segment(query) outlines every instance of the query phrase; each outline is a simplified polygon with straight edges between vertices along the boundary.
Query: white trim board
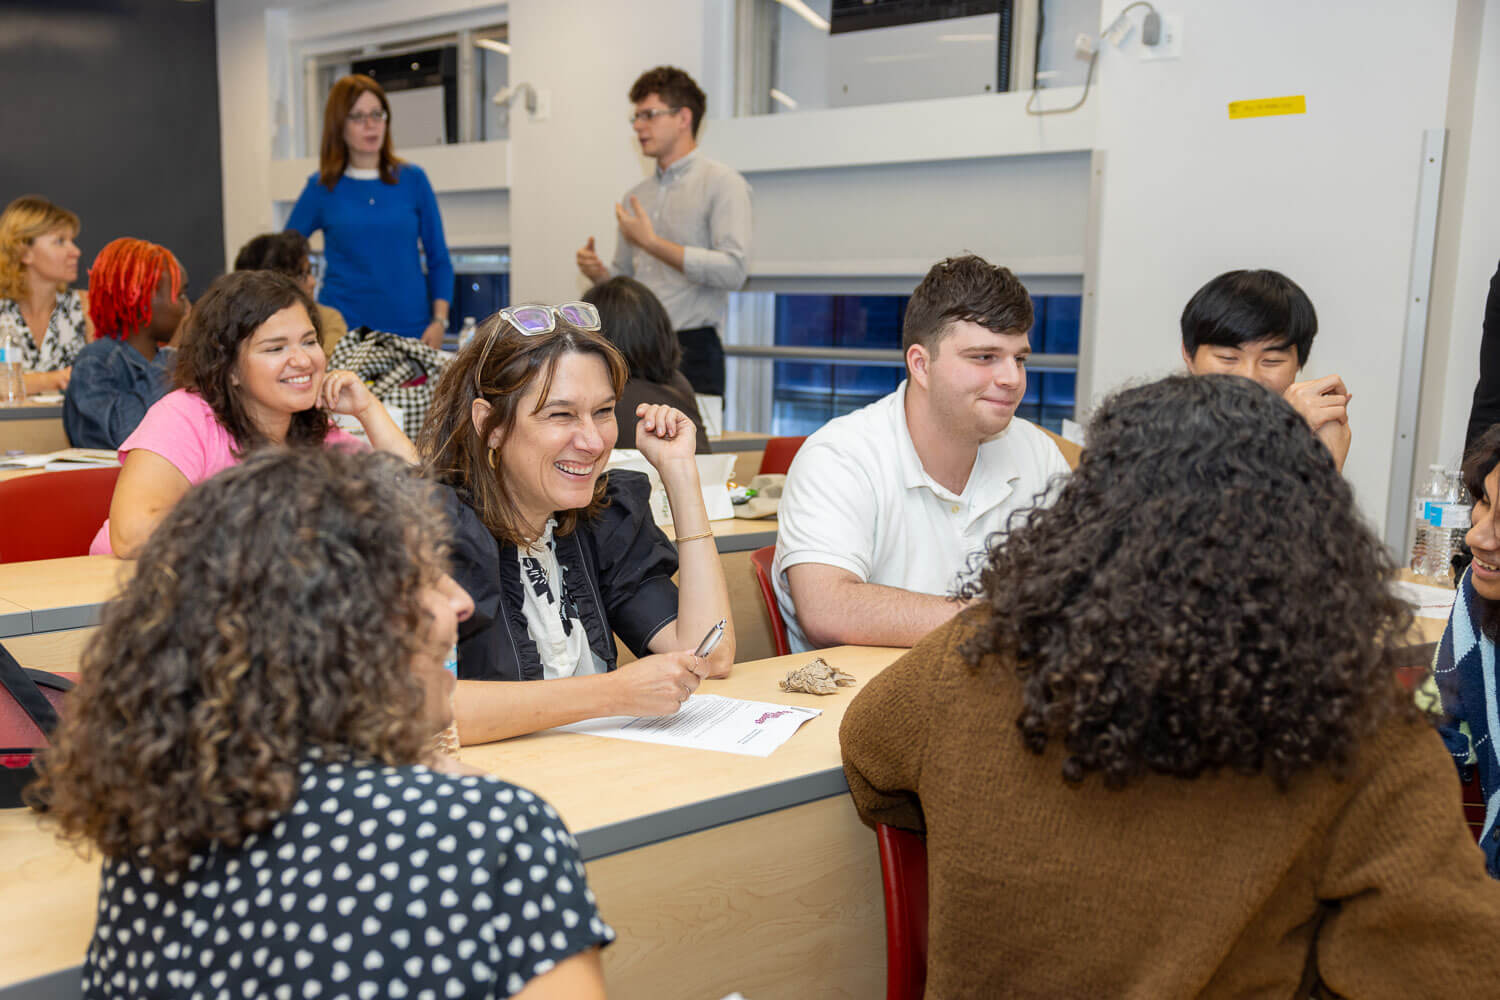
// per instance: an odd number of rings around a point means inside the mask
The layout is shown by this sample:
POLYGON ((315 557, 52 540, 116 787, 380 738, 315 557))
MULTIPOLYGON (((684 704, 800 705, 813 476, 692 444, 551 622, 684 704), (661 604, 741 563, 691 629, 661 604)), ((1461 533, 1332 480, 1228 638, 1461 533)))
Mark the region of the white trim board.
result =
MULTIPOLYGON (((1095 144, 1096 111, 1100 96, 1096 88, 1081 108, 1072 113, 1038 116, 1025 113, 1030 91, 912 101, 877 105, 705 120, 702 145, 706 153, 748 175, 772 171, 1092 151, 1095 144)), ((1073 87, 1038 91, 1038 107, 1064 107, 1078 100, 1083 88, 1073 87)))

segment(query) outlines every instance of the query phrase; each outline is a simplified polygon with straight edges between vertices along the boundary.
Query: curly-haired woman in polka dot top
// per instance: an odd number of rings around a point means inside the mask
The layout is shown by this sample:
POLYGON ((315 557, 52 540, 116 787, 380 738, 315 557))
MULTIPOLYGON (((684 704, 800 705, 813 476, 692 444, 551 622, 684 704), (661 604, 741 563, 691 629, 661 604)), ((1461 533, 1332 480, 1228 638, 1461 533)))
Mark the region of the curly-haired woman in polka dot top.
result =
POLYGON ((191 490, 145 545, 133 580, 107 609, 31 798, 69 838, 93 844, 104 857, 97 923, 83 970, 87 997, 523 997, 527 1000, 604 996, 598 950, 615 936, 597 912, 573 838, 551 807, 529 792, 429 752, 435 736, 451 722, 454 679, 444 666, 471 601, 445 574, 445 522, 426 485, 395 458, 378 453, 267 449, 191 490))

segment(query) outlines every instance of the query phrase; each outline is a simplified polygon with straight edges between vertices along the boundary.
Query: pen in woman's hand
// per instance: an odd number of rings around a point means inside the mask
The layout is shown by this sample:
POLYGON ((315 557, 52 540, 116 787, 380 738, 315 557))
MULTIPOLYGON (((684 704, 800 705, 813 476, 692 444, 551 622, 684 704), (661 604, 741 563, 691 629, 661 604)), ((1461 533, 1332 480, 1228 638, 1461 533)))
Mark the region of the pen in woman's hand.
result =
POLYGON ((693 655, 700 658, 706 658, 714 649, 722 639, 728 619, 722 619, 710 628, 695 650, 693 655))

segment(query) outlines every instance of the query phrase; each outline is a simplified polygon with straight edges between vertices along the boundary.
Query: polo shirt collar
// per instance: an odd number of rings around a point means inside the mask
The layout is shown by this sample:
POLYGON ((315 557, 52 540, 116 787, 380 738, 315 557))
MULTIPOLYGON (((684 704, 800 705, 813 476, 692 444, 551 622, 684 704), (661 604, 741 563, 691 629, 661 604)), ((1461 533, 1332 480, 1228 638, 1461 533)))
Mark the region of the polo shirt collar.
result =
MULTIPOLYGON (((1013 491, 1020 476, 1020 470, 1012 464, 1008 474, 1000 476, 994 468, 998 455, 1009 450, 1005 444, 1011 424, 1006 429, 981 444, 964 491, 969 497, 972 512, 976 517, 1004 501, 1013 491)), ((927 488, 946 500, 951 494, 927 474, 915 449, 905 417, 905 398, 908 382, 903 380, 894 394, 895 404, 892 411, 893 437, 896 442, 902 485, 906 488, 927 488)))

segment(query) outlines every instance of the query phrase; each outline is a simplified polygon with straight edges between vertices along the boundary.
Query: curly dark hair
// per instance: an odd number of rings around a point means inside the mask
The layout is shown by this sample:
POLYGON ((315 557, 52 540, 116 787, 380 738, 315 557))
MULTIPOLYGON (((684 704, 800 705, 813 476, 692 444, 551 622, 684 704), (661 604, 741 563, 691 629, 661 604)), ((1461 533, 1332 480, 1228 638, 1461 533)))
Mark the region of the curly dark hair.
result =
MULTIPOLYGON (((321 343, 322 331, 320 311, 300 284, 284 274, 263 269, 230 272, 213 281, 193 307, 174 371, 175 384, 199 394, 234 441, 238 455, 267 442, 267 438, 252 420, 233 381, 243 344, 274 314, 293 305, 302 305, 321 343)), ((293 414, 284 444, 322 444, 330 426, 330 418, 324 410, 313 408, 293 414)))
MULTIPOLYGON (((534 540, 518 512, 511 486, 495 466, 486 442, 499 428, 501 449, 514 428, 522 397, 534 382, 540 382, 537 410, 546 402, 558 360, 567 353, 597 354, 604 362, 617 398, 629 376, 627 366, 618 349, 599 333, 580 329, 559 318, 553 332, 534 335, 522 334, 497 312, 483 322, 470 342, 441 374, 417 444, 424 461, 424 475, 457 489, 493 536, 521 547, 534 540), (471 418, 474 400, 482 398, 490 403, 490 417, 477 433, 471 418)), ((579 515, 594 516, 604 507, 607 474, 599 476, 588 508, 556 512, 555 536, 565 536, 575 529, 579 515)))
POLYGON ((392 455, 303 448, 268 448, 192 489, 167 515, 143 549, 132 581, 105 609, 101 627, 83 654, 81 678, 27 797, 33 806, 47 811, 65 838, 93 842, 108 858, 139 857, 162 872, 180 870, 192 854, 213 843, 235 848, 251 833, 262 830, 296 797, 298 761, 314 746, 333 759, 374 759, 393 766, 418 762, 432 733, 421 717, 425 692, 412 667, 429 620, 420 603, 421 589, 445 571, 447 526, 430 485, 392 455))
MULTIPOLYGON (((1471 497, 1476 503, 1482 500, 1488 505, 1490 517, 1500 516, 1499 498, 1487 495, 1484 482, 1500 463, 1500 423, 1490 427, 1474 441, 1467 451, 1462 467, 1462 478, 1471 497)), ((1480 627, 1483 634, 1493 642, 1500 641, 1500 603, 1481 599, 1480 627)))
POLYGON ((975 670, 1015 669, 1022 681, 1024 706, 1017 723, 1027 747, 1038 754, 1054 736, 1068 749, 1062 776, 1073 783, 1098 770, 1113 788, 1151 771, 1188 779, 1225 766, 1244 774, 1267 773, 1282 787, 1297 772, 1325 766, 1344 776, 1364 734, 1391 711, 1416 711, 1398 689, 1393 670, 1413 617, 1387 586, 1396 571, 1391 557, 1365 525, 1329 454, 1288 402, 1248 379, 1230 376, 1179 376, 1120 392, 1105 402, 1093 417, 1080 463, 1049 508, 1033 509, 1002 545, 994 546, 979 580, 966 589, 991 611, 987 623, 962 648, 975 670))

